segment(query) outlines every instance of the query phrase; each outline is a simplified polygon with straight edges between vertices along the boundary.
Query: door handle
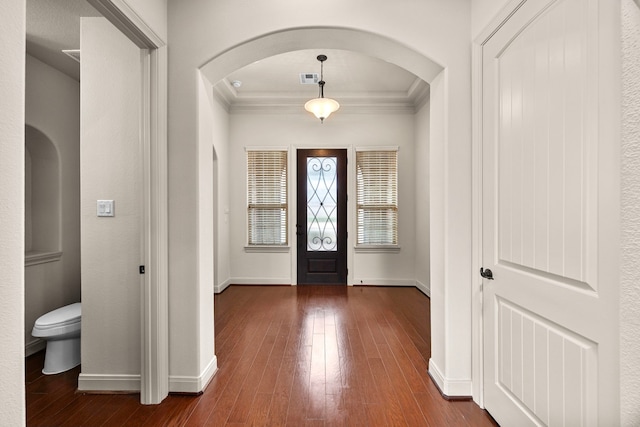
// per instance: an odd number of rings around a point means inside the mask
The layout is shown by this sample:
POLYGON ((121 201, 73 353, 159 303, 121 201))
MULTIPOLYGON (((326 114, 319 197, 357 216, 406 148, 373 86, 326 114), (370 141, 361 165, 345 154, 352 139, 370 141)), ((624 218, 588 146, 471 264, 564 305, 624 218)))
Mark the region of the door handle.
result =
POLYGON ((484 278, 490 280, 494 280, 493 274, 491 270, 490 269, 486 269, 480 268, 480 275, 484 278))

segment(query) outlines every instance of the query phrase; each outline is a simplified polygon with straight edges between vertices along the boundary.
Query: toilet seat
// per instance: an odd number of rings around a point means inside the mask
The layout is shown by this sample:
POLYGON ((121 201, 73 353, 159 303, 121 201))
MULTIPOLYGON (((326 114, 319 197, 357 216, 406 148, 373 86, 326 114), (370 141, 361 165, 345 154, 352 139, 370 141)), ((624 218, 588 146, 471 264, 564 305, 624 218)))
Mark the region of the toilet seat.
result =
POLYGON ((33 337, 43 337, 68 334, 80 330, 81 318, 81 303, 75 303, 57 309, 45 314, 36 320, 32 333, 33 337))

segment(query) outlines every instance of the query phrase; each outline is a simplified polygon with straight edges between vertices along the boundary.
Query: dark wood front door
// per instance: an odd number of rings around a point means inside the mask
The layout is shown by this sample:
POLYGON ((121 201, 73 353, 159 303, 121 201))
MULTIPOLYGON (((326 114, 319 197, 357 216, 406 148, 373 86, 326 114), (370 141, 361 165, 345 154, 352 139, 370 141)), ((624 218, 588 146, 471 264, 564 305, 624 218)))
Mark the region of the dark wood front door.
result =
POLYGON ((297 243, 297 284, 346 284, 347 279, 347 150, 331 149, 297 150, 297 223, 296 227, 297 243))

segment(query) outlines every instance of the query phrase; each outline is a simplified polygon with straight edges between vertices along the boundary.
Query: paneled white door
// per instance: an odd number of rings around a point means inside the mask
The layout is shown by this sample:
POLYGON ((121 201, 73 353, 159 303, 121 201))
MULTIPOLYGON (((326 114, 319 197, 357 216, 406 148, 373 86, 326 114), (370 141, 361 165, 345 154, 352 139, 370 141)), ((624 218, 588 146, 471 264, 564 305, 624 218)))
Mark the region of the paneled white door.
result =
POLYGON ((490 270, 494 279, 483 279, 484 357, 484 387, 486 408, 502 426, 548 425, 553 426, 581 426, 616 425, 618 395, 616 226, 618 208, 610 199, 611 191, 619 191, 616 185, 616 141, 609 138, 602 124, 608 115, 600 106, 600 97, 605 87, 601 61, 603 28, 599 18, 600 8, 614 6, 607 0, 526 0, 482 48, 483 129, 483 267, 490 270))

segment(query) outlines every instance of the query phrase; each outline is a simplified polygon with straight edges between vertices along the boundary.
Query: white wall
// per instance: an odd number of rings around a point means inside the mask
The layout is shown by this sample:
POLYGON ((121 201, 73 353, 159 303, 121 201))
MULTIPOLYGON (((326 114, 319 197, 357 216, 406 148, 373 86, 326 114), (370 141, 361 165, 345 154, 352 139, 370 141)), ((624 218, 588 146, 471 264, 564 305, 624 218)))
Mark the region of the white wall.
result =
MULTIPOLYGON (((441 208, 445 203, 445 179, 444 175, 445 159, 444 126, 441 124, 445 121, 444 113, 441 109, 432 107, 439 104, 445 96, 444 76, 442 75, 432 82, 430 89, 430 124, 435 131, 430 134, 429 164, 430 174, 430 254, 430 287, 431 303, 430 312, 431 316, 430 321, 432 325, 445 325, 445 268, 441 267, 445 264, 446 249, 445 244, 445 211, 441 208), (433 268, 437 265, 441 268, 433 268)), ((446 341, 445 328, 431 328, 431 352, 430 371, 437 370, 444 376, 442 363, 446 360, 446 341)))
POLYGON ((231 168, 228 183, 230 187, 230 251, 232 284, 288 284, 297 282, 291 267, 296 265, 296 244, 294 226, 296 221, 295 148, 341 148, 352 149, 376 146, 397 146, 399 163, 399 224, 398 237, 401 248, 400 253, 354 253, 355 235, 355 198, 354 176, 355 158, 349 158, 349 190, 348 227, 350 242, 347 248, 350 268, 348 284, 362 284, 415 285, 414 269, 416 237, 414 226, 415 222, 414 131, 414 116, 410 114, 351 114, 338 112, 322 124, 302 109, 299 113, 232 114, 230 122, 230 156, 231 168), (290 151, 289 221, 290 253, 247 253, 244 249, 247 244, 246 167, 246 147, 287 147, 290 151))
POLYGON ((141 279, 137 267, 142 264, 141 241, 141 146, 139 133, 141 96, 141 58, 139 49, 104 18, 81 18, 81 48, 83 55, 81 67, 81 231, 83 324, 82 329, 82 372, 79 379, 79 388, 117 390, 139 387, 141 338, 140 331, 140 303, 141 279), (115 200, 115 217, 97 217, 96 202, 99 198, 115 200))
MULTIPOLYGON (((199 138, 201 142, 200 153, 198 157, 198 190, 200 194, 199 199, 208 205, 201 211, 213 212, 213 199, 211 195, 213 184, 213 170, 211 166, 214 156, 214 127, 212 122, 215 114, 206 81, 198 79, 199 88, 198 92, 199 104, 199 138)), ((198 294, 184 296, 193 300, 192 304, 196 304, 202 317, 210 319, 209 323, 201 325, 206 329, 202 332, 213 334, 213 309, 212 292, 208 290, 213 285, 215 264, 214 241, 214 217, 199 218, 198 245, 198 255, 204 268, 200 269, 199 285, 198 294)), ((200 351, 196 354, 200 370, 205 370, 206 364, 214 358, 213 342, 207 340, 201 343, 196 343, 200 351)))
POLYGON ((621 371, 620 378, 621 422, 623 426, 640 426, 640 329, 640 294, 637 287, 640 282, 640 189, 640 102, 640 7, 631 0, 622 0, 622 139, 621 202, 622 206, 621 231, 621 278, 620 301, 620 361, 621 371))
POLYGON ((471 34, 473 40, 481 31, 483 31, 492 20, 506 5, 513 0, 471 0, 471 9, 472 13, 471 18, 471 34))
POLYGON ((0 219, 0 322, 4 328, 0 336, 0 370, 2 377, 0 384, 0 423, 9 426, 25 426, 24 345, 24 146, 25 72, 25 47, 26 6, 24 1, 0 2, 0 26, 2 33, 0 40, 0 73, 3 77, 0 82, 0 219))
POLYGON ((49 209, 58 203, 58 212, 41 212, 45 217, 59 221, 59 225, 52 222, 49 226, 60 230, 60 236, 55 236, 55 249, 63 252, 62 258, 58 261, 25 267, 25 342, 28 354, 43 348, 45 343, 31 336, 31 330, 36 319, 47 312, 67 304, 80 301, 80 122, 80 90, 79 83, 66 75, 31 56, 27 54, 26 71, 26 123, 44 134, 54 144, 57 155, 59 177, 55 176, 55 183, 59 190, 60 200, 53 203, 47 203, 49 209))
MULTIPOLYGON (((216 211, 214 218, 217 222, 217 252, 215 256, 215 276, 217 280, 214 284, 216 291, 220 291, 227 285, 231 283, 230 258, 230 194, 231 189, 230 180, 230 174, 233 167, 229 159, 230 132, 229 127, 229 116, 226 110, 215 100, 211 99, 210 104, 212 108, 213 146, 214 146, 216 163, 213 176, 213 188, 207 184, 204 188, 217 194, 217 203, 213 205, 216 211)), ((210 86, 207 94, 213 94, 210 86)))
POLYGON ((209 204, 203 211, 207 212, 211 211, 213 215, 201 219, 201 228, 199 233, 200 243, 200 261, 207 266, 207 277, 200 282, 209 284, 213 283, 215 290, 219 291, 228 284, 230 279, 229 242, 229 196, 231 187, 228 182, 229 170, 236 167, 229 162, 229 114, 213 95, 213 90, 206 78, 200 78, 199 83, 199 110, 200 144, 199 169, 201 173, 199 180, 200 199, 209 204), (211 167, 213 162, 217 163, 215 167, 211 167))
MULTIPOLYGON (((227 281, 229 276, 228 257, 228 223, 220 223, 226 220, 223 211, 228 204, 228 188, 227 179, 220 180, 220 176, 226 178, 228 163, 228 113, 213 97, 212 87, 207 80, 198 76, 199 121, 199 142, 198 187, 199 197, 204 206, 200 211, 199 226, 198 238, 199 242, 199 264, 205 267, 200 269, 199 286, 196 302, 199 306, 202 322, 198 325, 201 337, 214 335, 213 312, 213 290, 217 284, 214 280, 227 281), (215 160, 216 168, 212 167, 215 160), (215 193, 217 200, 213 200, 215 193)), ((207 381, 217 368, 215 361, 214 344, 210 339, 195 342, 195 348, 199 348, 197 363, 199 372, 204 373, 200 381, 207 381)), ((172 325, 174 333, 179 334, 186 325, 180 322, 172 325)), ((172 287, 170 292, 181 292, 177 287, 172 287)), ((190 357, 188 348, 182 357, 190 357)))
POLYGON ((430 102, 428 101, 415 115, 415 151, 414 155, 415 167, 415 234, 417 238, 415 249, 415 278, 417 286, 428 295, 430 295, 430 222, 429 211, 430 207, 429 198, 430 175, 429 171, 430 127, 430 102))
MULTIPOLYGON (((326 8, 317 8, 315 4, 303 4, 289 0, 277 3, 240 3, 229 0, 216 1, 196 0, 188 2, 169 0, 169 33, 171 37, 172 54, 169 59, 169 167, 170 287, 177 286, 180 293, 198 293, 201 270, 211 268, 201 264, 198 254, 198 220, 213 216, 205 211, 211 203, 199 199, 197 159, 199 155, 196 71, 209 61, 241 43, 292 28, 333 27, 351 28, 361 46, 372 40, 366 51, 393 62, 401 59, 399 52, 412 48, 421 59, 405 65, 419 75, 429 75, 428 81, 433 78, 434 67, 427 64, 429 58, 446 69, 446 97, 441 98, 446 120, 442 122, 447 164, 443 172, 447 177, 447 209, 452 215, 447 224, 447 263, 441 263, 430 268, 447 269, 446 285, 455 284, 455 292, 449 293, 451 301, 449 309, 462 312, 469 311, 471 194, 470 45, 469 41, 470 5, 467 0, 413 2, 410 8, 397 7, 395 3, 379 0, 367 3, 366 7, 357 2, 340 2, 326 8)), ((200 317, 184 299, 170 299, 171 318, 184 327, 171 326, 170 372, 186 375, 201 375, 194 359, 178 356, 178 349, 214 338, 201 335, 199 326, 211 321, 200 317)), ((471 355, 467 343, 471 341, 471 326, 469 322, 452 334, 449 344, 451 361, 443 360, 441 364, 450 364, 450 371, 456 379, 471 377, 471 355)), ((217 63, 218 71, 233 62, 237 66, 247 65, 234 55, 226 55, 223 63, 217 63)), ((276 48, 282 51, 308 47, 296 44, 300 40, 288 40, 276 48)), ((258 45, 245 60, 258 60, 266 47, 258 45)), ((313 41, 317 48, 328 42, 337 47, 338 41, 330 38, 317 38, 313 41)), ((445 324, 435 323, 431 328, 444 331, 445 324)), ((444 346, 443 342, 434 342, 434 346, 444 346)))

